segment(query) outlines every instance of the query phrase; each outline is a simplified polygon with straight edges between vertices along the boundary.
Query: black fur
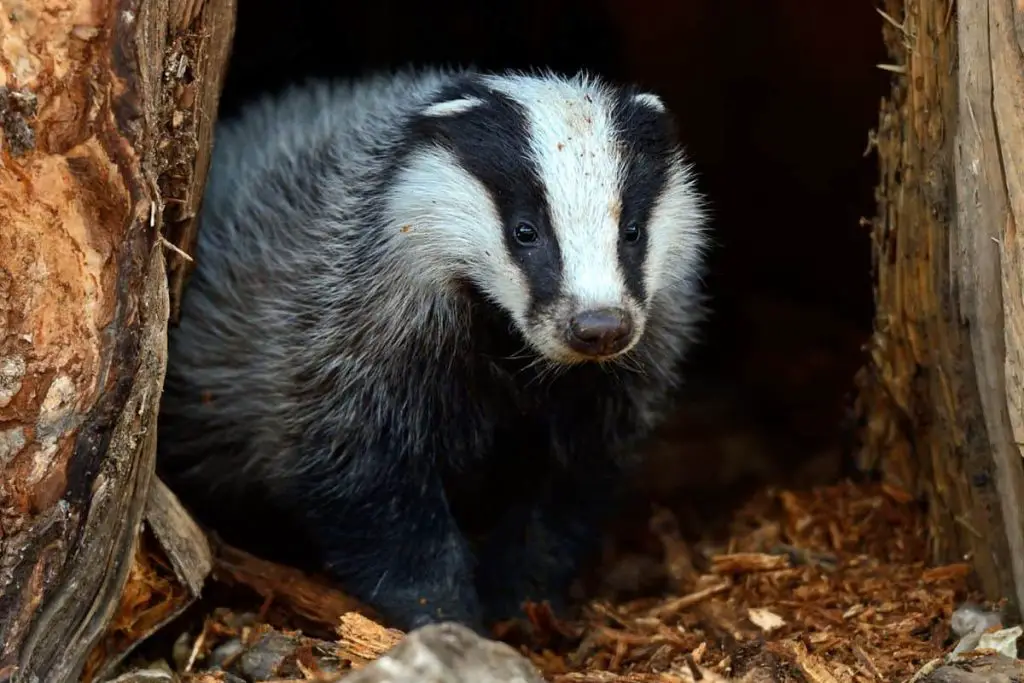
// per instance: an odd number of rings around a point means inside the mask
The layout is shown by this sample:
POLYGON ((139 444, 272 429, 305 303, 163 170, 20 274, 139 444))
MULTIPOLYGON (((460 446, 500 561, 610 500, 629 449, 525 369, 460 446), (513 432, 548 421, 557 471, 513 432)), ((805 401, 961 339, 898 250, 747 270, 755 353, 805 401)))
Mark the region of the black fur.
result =
POLYGON ((625 176, 620 225, 623 229, 634 221, 641 229, 641 239, 633 243, 624 241, 620 243, 620 258, 628 287, 633 295, 641 301, 646 297, 643 269, 648 243, 648 234, 644 229, 654 203, 664 190, 669 166, 679 143, 671 115, 633 98, 639 92, 635 87, 620 89, 613 112, 617 126, 619 143, 627 152, 628 163, 625 176))
POLYGON ((505 241, 507 249, 527 277, 530 287, 531 309, 535 314, 550 305, 559 294, 562 266, 560 248, 552 228, 548 199, 537 170, 529 155, 529 127, 527 117, 520 104, 503 94, 487 87, 474 75, 468 74, 440 91, 431 101, 443 102, 458 98, 477 97, 485 103, 464 113, 443 118, 421 116, 413 118, 409 138, 411 151, 422 145, 440 144, 451 150, 459 160, 490 192, 505 224, 505 241), (516 244, 513 229, 521 221, 529 222, 539 233, 539 240, 527 247, 516 244))

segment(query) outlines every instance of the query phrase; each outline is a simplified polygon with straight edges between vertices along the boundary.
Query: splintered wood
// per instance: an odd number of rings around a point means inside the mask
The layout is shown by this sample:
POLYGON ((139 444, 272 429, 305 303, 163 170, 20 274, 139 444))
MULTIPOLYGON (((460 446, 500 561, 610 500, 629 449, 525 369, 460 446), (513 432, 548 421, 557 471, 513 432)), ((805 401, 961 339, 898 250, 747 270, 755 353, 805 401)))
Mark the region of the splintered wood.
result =
POLYGON ((186 588, 174 579, 174 572, 171 567, 162 563, 163 557, 157 552, 152 536, 144 533, 140 537, 126 587, 121 597, 120 603, 104 637, 90 653, 80 679, 87 683, 93 680, 106 662, 116 659, 142 637, 156 630, 188 604, 190 597, 186 588))
MULTIPOLYGON (((951 617, 956 605, 974 597, 967 592, 968 565, 928 567, 924 516, 904 493, 882 487, 845 484, 802 492, 759 493, 733 514, 728 539, 683 540, 672 512, 660 508, 649 525, 652 540, 664 550, 650 562, 661 565, 660 574, 667 588, 659 596, 621 600, 613 594, 589 601, 576 621, 559 621, 544 606, 528 605, 528 623, 504 624, 494 635, 516 646, 551 683, 664 683, 732 681, 751 683, 866 683, 906 680, 952 648, 951 617)), ((403 639, 401 634, 355 613, 325 617, 335 642, 313 640, 297 632, 247 629, 243 644, 224 645, 225 634, 242 632, 224 625, 236 616, 222 608, 219 628, 203 627, 198 647, 192 635, 190 672, 181 678, 189 683, 209 680, 209 667, 222 665, 221 677, 231 674, 250 680, 337 680, 379 658, 403 639), (224 666, 226 647, 236 666, 224 666)))
POLYGON ((399 643, 403 635, 401 631, 385 628, 380 626, 368 618, 357 613, 351 612, 342 616, 337 631, 340 639, 339 644, 346 654, 346 658, 357 668, 380 657, 399 643))

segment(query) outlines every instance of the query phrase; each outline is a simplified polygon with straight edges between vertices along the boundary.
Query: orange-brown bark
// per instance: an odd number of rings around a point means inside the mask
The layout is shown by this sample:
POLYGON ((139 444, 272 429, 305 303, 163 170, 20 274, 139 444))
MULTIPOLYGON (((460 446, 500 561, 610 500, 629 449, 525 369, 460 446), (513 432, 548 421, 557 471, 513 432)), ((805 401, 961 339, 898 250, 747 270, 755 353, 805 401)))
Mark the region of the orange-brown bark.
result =
MULTIPOLYGON (((196 34, 199 46, 230 39, 233 3, 215 3, 220 23, 209 24, 211 10, 203 3, 60 0, 11 0, 0 10, 0 678, 49 681, 75 679, 92 645, 101 637, 120 598, 133 556, 153 477, 157 406, 164 374, 168 296, 161 228, 165 205, 159 189, 167 168, 159 152, 176 91, 164 71, 168 48, 182 34, 196 34)), ((187 77, 202 91, 202 60, 174 76, 187 77)), ((207 124, 196 117, 190 135, 208 145, 207 124)))

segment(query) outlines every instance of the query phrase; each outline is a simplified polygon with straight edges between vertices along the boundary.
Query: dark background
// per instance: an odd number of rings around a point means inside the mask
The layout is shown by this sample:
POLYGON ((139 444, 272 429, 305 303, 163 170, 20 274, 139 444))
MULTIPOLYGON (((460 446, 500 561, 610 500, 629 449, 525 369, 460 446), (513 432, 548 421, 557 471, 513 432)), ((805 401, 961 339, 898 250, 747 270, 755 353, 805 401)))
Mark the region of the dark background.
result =
POLYGON ((311 76, 356 75, 368 69, 416 63, 472 64, 485 68, 549 66, 558 70, 590 69, 614 79, 635 81, 660 93, 675 113, 713 211, 716 243, 708 285, 714 311, 702 345, 693 358, 688 400, 666 433, 656 487, 660 493, 737 476, 730 468, 768 477, 796 472, 803 463, 829 460, 824 476, 834 476, 844 460, 843 418, 872 322, 870 235, 859 219, 874 214, 875 156, 865 152, 889 78, 874 65, 885 61, 879 16, 870 0, 519 0, 487 3, 465 0, 342 2, 335 0, 240 0, 234 51, 222 103, 221 116, 230 116, 249 98, 311 76))

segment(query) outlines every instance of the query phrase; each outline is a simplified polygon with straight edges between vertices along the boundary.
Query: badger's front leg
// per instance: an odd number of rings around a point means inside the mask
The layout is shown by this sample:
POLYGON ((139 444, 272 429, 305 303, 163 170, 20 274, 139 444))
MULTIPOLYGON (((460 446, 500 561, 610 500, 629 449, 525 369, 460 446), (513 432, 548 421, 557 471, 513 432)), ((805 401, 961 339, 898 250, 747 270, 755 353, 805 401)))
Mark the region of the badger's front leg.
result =
POLYGON ((488 537, 478 556, 477 581, 485 623, 522 616, 523 602, 548 602, 556 613, 564 613, 571 584, 587 560, 594 557, 600 549, 604 525, 613 515, 617 504, 621 473, 613 464, 595 464, 588 469, 571 468, 550 479, 538 497, 509 511, 498 528, 488 537))
POLYGON ((379 611, 391 626, 404 630, 441 621, 457 621, 480 632, 482 628, 480 608, 472 576, 472 555, 450 512, 441 483, 428 458, 409 458, 398 464, 384 452, 362 452, 358 459, 340 460, 334 471, 311 470, 304 476, 310 492, 311 536, 319 545, 324 566, 345 591, 379 611))

